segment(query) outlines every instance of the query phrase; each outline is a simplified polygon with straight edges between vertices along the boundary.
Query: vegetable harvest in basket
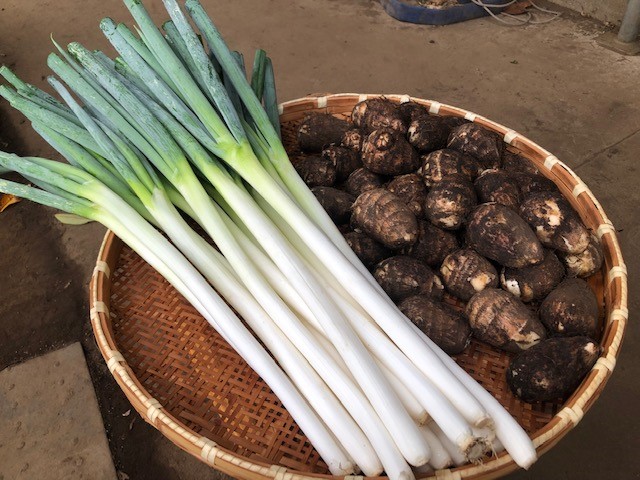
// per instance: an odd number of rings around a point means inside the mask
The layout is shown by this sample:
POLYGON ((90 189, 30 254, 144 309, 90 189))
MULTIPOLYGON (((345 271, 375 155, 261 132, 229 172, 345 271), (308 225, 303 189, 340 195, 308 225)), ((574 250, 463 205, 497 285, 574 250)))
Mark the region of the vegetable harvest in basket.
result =
MULTIPOLYGON (((439 469, 476 460, 505 448, 519 466, 528 468, 537 457, 528 435, 499 403, 433 342, 448 341, 447 351, 457 351, 467 343, 469 326, 460 312, 438 304, 443 288, 472 294, 467 286, 451 287, 468 277, 474 290, 498 286, 497 270, 480 254, 513 270, 543 262, 544 249, 526 222, 508 207, 478 207, 473 182, 479 170, 500 165, 503 144, 457 119, 435 119, 419 109, 399 108, 383 100, 359 103, 353 115, 354 125, 324 116, 301 130, 301 139, 312 150, 348 138, 313 159, 314 168, 298 175, 281 144, 272 63, 261 50, 256 54, 250 79, 246 80, 242 56, 230 50, 197 0, 187 0, 184 11, 174 0, 163 0, 171 19, 158 30, 139 0, 124 0, 137 24, 136 32, 105 18, 100 28, 120 55, 115 60, 75 42, 47 58, 55 75, 47 79, 64 102, 20 80, 5 66, 0 71, 10 85, 0 86, 0 94, 31 121, 33 128, 67 159, 67 163, 0 152, 0 167, 21 173, 31 186, 0 179, 0 190, 97 221, 112 230, 176 288, 272 388, 336 476, 357 473, 374 476, 385 472, 391 479, 413 479, 415 467, 439 469), (503 209, 521 223, 491 227, 485 209, 503 209), (474 236, 471 217, 478 220, 478 227, 513 240, 509 245, 483 240, 486 232, 474 236), (469 221, 468 252, 455 256, 460 241, 451 231, 469 221), (351 217, 358 229, 344 237, 313 193, 341 223, 351 217), (435 169, 422 153, 446 147, 451 151, 425 156, 439 162, 435 169), (216 248, 192 229, 194 222, 210 237, 216 248), (447 268, 442 280, 431 268, 447 268), (191 27, 188 15, 200 31, 201 39, 191 27), (435 318, 445 326, 432 329, 435 318), (302 178, 317 187, 312 192, 302 178), (471 277, 455 270, 467 268, 471 277)), ((544 336, 519 300, 502 290, 484 290, 509 299, 476 315, 472 306, 486 300, 470 295, 471 329, 485 324, 488 337, 523 350, 544 336), (505 307, 517 317, 497 328, 491 313, 505 307), (506 336, 524 322, 528 344, 506 336)), ((561 215, 570 215, 561 199, 541 197, 529 202, 524 218, 534 225, 542 202, 555 201, 561 215)), ((556 317, 562 307, 562 296, 548 307, 548 322, 559 330, 556 317)), ((544 245, 559 249, 556 232, 544 230, 544 245)), ((512 285, 519 271, 506 270, 503 282, 512 285)), ((577 258, 583 250, 565 248, 566 258, 577 258)), ((522 185, 545 184, 541 179, 524 178, 522 185)), ((524 357, 510 376, 528 367, 524 357)), ((574 357, 583 370, 590 358, 574 357)), ((589 350, 575 340, 570 348, 589 350)), ((587 340, 591 353, 598 350, 587 340)))

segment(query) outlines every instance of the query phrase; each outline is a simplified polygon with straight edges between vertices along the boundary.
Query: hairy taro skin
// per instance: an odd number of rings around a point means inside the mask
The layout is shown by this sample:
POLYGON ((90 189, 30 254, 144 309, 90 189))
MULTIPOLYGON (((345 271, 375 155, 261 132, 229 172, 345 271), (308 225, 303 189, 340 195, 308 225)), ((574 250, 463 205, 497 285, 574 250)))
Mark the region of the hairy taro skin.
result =
POLYGON ((540 264, 530 266, 519 269, 515 269, 506 267, 501 272, 500 281, 503 288, 519 298, 524 302, 529 302, 542 299, 548 295, 563 279, 565 274, 565 270, 563 265, 553 251, 547 250, 543 260, 540 264))
POLYGON ((357 169, 362 167, 363 165, 359 155, 355 152, 347 148, 335 145, 330 145, 322 151, 322 157, 331 161, 331 163, 335 166, 336 174, 336 182, 341 182, 347 179, 350 174, 357 169))
POLYGON ((449 355, 455 355, 460 353, 469 345, 471 334, 471 328, 463 316, 448 305, 435 301, 431 297, 423 295, 409 296, 401 301, 398 306, 402 313, 408 318, 438 346, 449 355))
POLYGON ((357 128, 353 128, 346 131, 343 135, 341 141, 341 146, 348 148, 356 152, 360 152, 362 148, 362 143, 366 137, 366 133, 361 130, 357 128))
POLYGON ((455 230, 461 227, 469 213, 477 203, 477 200, 473 184, 463 177, 458 175, 450 175, 431 188, 427 195, 424 209, 425 215, 430 222, 439 227, 448 230, 455 230))
POLYGON ((314 194, 321 205, 335 224, 339 225, 344 224, 349 222, 351 214, 351 208, 356 198, 352 195, 336 188, 319 186, 311 189, 314 194))
POLYGON ((352 120, 354 125, 369 132, 381 128, 390 128, 404 135, 407 129, 407 126, 399 109, 397 104, 385 98, 375 98, 365 100, 355 105, 352 114, 352 120))
POLYGON ((473 157, 466 155, 455 150, 445 149, 441 149, 430 153, 421 157, 422 164, 417 173, 422 176, 426 185, 431 187, 442 181, 446 177, 450 175, 461 175, 472 182, 478 175, 478 163, 473 157))
POLYGON ((420 165, 420 158, 418 154, 402 135, 389 128, 380 128, 370 133, 363 143, 362 148, 362 162, 366 168, 375 173, 383 175, 399 175, 414 172, 420 165))
POLYGON ((534 315, 521 301, 511 294, 499 289, 487 288, 474 295, 468 302, 465 312, 475 337, 484 342, 506 351, 515 352, 528 349, 546 337, 546 333, 544 327, 534 315))
POLYGON ((408 129, 408 142, 420 152, 428 152, 445 148, 447 143, 449 133, 451 129, 441 117, 427 114, 414 118, 410 123, 408 129))
POLYGON ((584 336, 566 338, 549 338, 521 353, 512 360, 506 372, 507 383, 514 394, 523 400, 530 403, 563 399, 576 390, 580 383, 596 362, 603 349, 596 342, 584 336))
POLYGON ((418 226, 419 230, 417 242, 402 251, 403 254, 407 254, 424 262, 432 268, 438 268, 444 260, 446 256, 458 249, 460 246, 457 236, 453 232, 444 230, 439 228, 427 221, 418 219, 418 226))
POLYGON ((591 233, 589 245, 583 252, 576 254, 559 253, 567 270, 567 275, 582 278, 586 278, 597 272, 602 266, 604 259, 604 253, 601 241, 593 234, 591 233))
POLYGON ((559 192, 557 185, 553 181, 542 175, 525 172, 511 172, 510 174, 519 189, 521 197, 523 198, 531 194, 539 192, 559 192))
POLYGON ((395 177, 385 188, 391 192, 397 195, 400 199, 404 201, 413 213, 419 218, 424 217, 424 205, 428 191, 421 177, 412 173, 395 177))
POLYGON ((516 172, 521 173, 538 174, 539 170, 532 161, 521 155, 505 149, 502 156, 502 170, 509 173, 516 172))
POLYGON ((383 188, 365 191, 358 197, 353 205, 351 222, 354 227, 360 229, 375 240, 392 249, 401 249, 416 242, 418 235, 418 226, 416 218, 407 205, 395 195, 383 188))
POLYGON ((504 149, 504 143, 501 137, 496 133, 480 125, 473 123, 466 123, 457 127, 452 130, 448 140, 447 148, 460 151, 476 158, 485 169, 500 168, 501 164, 502 153, 504 149))
POLYGON ((481 255, 507 267, 522 268, 542 262, 544 255, 544 250, 539 240, 526 222, 513 210, 505 206, 494 203, 486 203, 478 206, 470 214, 466 230, 466 237, 467 245, 475 250, 481 255))
POLYGON ((362 232, 357 232, 353 231, 345 234, 344 237, 347 243, 368 270, 372 269, 379 263, 386 258, 390 257, 393 253, 388 248, 374 240, 362 232))
POLYGON ((402 255, 398 255, 384 260, 377 265, 373 274, 375 279, 389 296, 396 303, 409 296, 416 295, 427 295, 433 298, 441 299, 443 294, 443 287, 440 279, 430 268, 421 262, 411 257, 402 255))
POLYGON ((452 253, 445 258, 440 268, 440 274, 443 282, 447 290, 455 296, 467 302, 472 296, 486 288, 496 288, 498 285, 498 274, 495 268, 490 262, 473 250, 465 248, 452 253))
POLYGON ((383 177, 374 173, 363 167, 364 168, 359 168, 350 174, 346 181, 345 186, 346 191, 351 194, 356 196, 356 197, 367 191, 382 187, 384 183, 383 177))
POLYGON ((539 309, 539 317, 552 336, 572 336, 581 335, 595 337, 598 319, 598 302, 597 298, 587 283, 583 280, 576 278, 569 278, 564 281, 544 299, 539 309))
POLYGON ((310 188, 318 186, 333 186, 336 182, 336 167, 330 160, 320 156, 312 155, 300 160, 293 162, 294 167, 302 179, 310 188))
POLYGON ((397 108, 403 121, 406 125, 409 125, 413 119, 419 116, 425 115, 429 115, 429 109, 425 106, 416 102, 410 101, 404 103, 400 103, 397 108))
POLYGON ((484 171, 474 182, 475 189, 478 196, 479 202, 484 203, 494 202, 511 208, 517 211, 520 204, 521 198, 519 188, 509 173, 503 171, 492 169, 484 171))
POLYGON ((345 132, 351 128, 349 122, 329 114, 314 112, 310 112, 304 119, 298 130, 297 136, 300 149, 304 152, 321 152, 324 147, 328 145, 340 142, 345 132))
POLYGON ((567 200, 560 193, 550 192, 538 192, 525 197, 519 211, 521 217, 528 222, 542 244, 547 247, 556 249, 563 252, 574 254, 580 253, 588 247, 590 238, 589 233, 578 215, 567 200))

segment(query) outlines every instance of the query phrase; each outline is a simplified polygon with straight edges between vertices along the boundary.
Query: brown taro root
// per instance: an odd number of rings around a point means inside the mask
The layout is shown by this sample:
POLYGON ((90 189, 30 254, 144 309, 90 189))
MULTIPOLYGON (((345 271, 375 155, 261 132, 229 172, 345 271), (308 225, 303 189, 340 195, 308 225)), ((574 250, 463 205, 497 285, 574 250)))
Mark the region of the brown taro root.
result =
POLYGON ((337 225, 348 223, 351 215, 351 208, 356 198, 352 195, 346 192, 330 187, 325 187, 319 186, 311 189, 317 199, 334 223, 339 224, 337 225))
POLYGON ((420 165, 420 158, 418 154, 401 134, 389 128, 380 128, 370 133, 363 143, 362 148, 362 162, 367 169, 375 173, 385 175, 399 175, 409 173, 417 170, 420 165))
POLYGON ((538 239, 527 223, 513 210, 505 206, 493 203, 488 203, 477 206, 470 214, 466 231, 466 241, 469 246, 485 257, 495 261, 504 266, 515 268, 522 268, 540 263, 544 257, 544 250, 538 239))
POLYGON ((510 175, 506 172, 490 169, 485 171, 475 180, 474 184, 480 203, 494 202, 511 208, 517 211, 521 200, 518 186, 510 175))
POLYGON ((397 108, 405 125, 409 125, 413 119, 419 116, 425 115, 429 114, 429 108, 421 104, 415 102, 409 101, 410 102, 400 103, 397 108))
POLYGON ((553 336, 571 336, 582 335, 594 337, 596 332, 598 316, 598 301, 592 290, 584 280, 572 278, 564 281, 544 299, 539 310, 540 319, 553 336))
POLYGON ((595 234, 591 234, 589 245, 583 252, 576 254, 565 254, 561 253, 560 255, 567 269, 567 275, 583 278, 587 278, 596 272, 601 268, 604 258, 604 254, 601 242, 595 234))
POLYGON ((384 183, 384 181, 382 177, 372 172, 365 168, 359 168, 350 174, 346 182, 345 187, 348 192, 353 195, 358 196, 366 191, 382 187, 384 183))
POLYGON ((299 160, 294 161, 293 164, 296 170, 305 183, 310 187, 321 186, 333 186, 336 182, 336 168, 331 160, 320 156, 312 155, 299 160))
POLYGON ((301 150, 305 152, 321 152, 324 147, 331 144, 340 142, 344 133, 351 128, 350 124, 346 121, 330 114, 311 112, 304 119, 298 130, 298 142, 301 150))
POLYGON ((561 194, 553 192, 538 192, 525 197, 520 207, 519 213, 524 220, 528 222, 542 244, 548 247, 572 254, 581 253, 588 247, 590 238, 589 233, 578 215, 570 204, 561 194))
POLYGON ((518 187, 522 198, 536 192, 559 192, 558 188, 554 182, 543 175, 524 172, 510 172, 514 182, 518 187))
POLYGON ((583 336, 567 338, 550 338, 543 341, 512 359, 506 373, 507 382, 512 392, 521 399, 529 403, 554 400, 566 397, 574 391, 596 362, 602 350, 598 344, 589 338, 583 336))
POLYGON ((428 152, 445 148, 451 128, 443 121, 443 117, 426 114, 414 118, 409 125, 408 132, 408 137, 409 143, 419 151, 424 152, 428 152))
POLYGON ((409 256, 400 255, 385 259, 377 265, 373 273, 375 279, 394 302, 398 302, 409 296, 416 295, 426 295, 437 299, 441 299, 443 294, 443 286, 441 281, 427 265, 409 256))
POLYGON ((500 168, 502 154, 504 147, 504 143, 501 137, 496 133, 480 125, 473 123, 466 123, 453 129, 449 137, 447 148, 454 149, 475 157, 485 169, 500 168))
POLYGON ((377 242, 362 232, 357 232, 353 231, 345 234, 344 237, 350 247, 369 271, 373 269, 378 263, 392 255, 391 251, 383 245, 377 242))
POLYGON ((365 191, 358 197, 353 205, 351 222, 353 227, 360 229, 375 240, 392 249, 401 249, 416 242, 418 235, 418 226, 416 218, 407 205, 394 194, 382 188, 365 191))
POLYGON ((494 266, 487 260, 472 249, 462 249, 448 255, 444 260, 440 268, 440 274, 443 282, 447 290, 455 296, 467 302, 472 296, 486 288, 494 288, 498 286, 498 274, 494 266))
POLYGON ((336 181, 339 182, 346 180, 351 173, 362 166, 362 162, 359 155, 355 152, 347 148, 335 145, 330 145, 323 150, 322 157, 330 160, 336 168, 336 181))
POLYGON ((386 187, 389 191, 397 195, 401 200, 405 202, 412 212, 418 217, 422 217, 424 213, 424 205, 428 191, 421 177, 416 174, 408 174, 395 177, 386 187))
POLYGON ((472 183, 462 176, 456 175, 452 175, 445 178, 437 184, 428 192, 425 203, 425 216, 435 225, 441 228, 449 230, 454 230, 460 228, 469 213, 477 203, 476 195, 472 183))
POLYGON ((346 148, 348 148, 356 152, 360 152, 362 147, 363 140, 366 138, 366 134, 362 130, 358 129, 349 129, 343 134, 341 141, 341 145, 346 148))
POLYGON ((531 347, 545 338, 545 330, 543 326, 530 310, 518 299, 509 293, 499 289, 487 288, 476 294, 469 301, 466 308, 466 315, 470 323, 474 336, 480 340, 506 351, 517 352, 531 347))
POLYGON ((441 229, 424 220, 418 220, 419 232, 417 241, 409 247, 404 249, 402 253, 409 255, 422 261, 433 268, 438 268, 441 264, 446 256, 459 249, 459 243, 455 233, 441 229))
POLYGON ((478 174, 478 164, 474 158, 456 151, 448 149, 441 149, 421 157, 422 165, 417 173, 422 176, 426 185, 430 187, 442 181, 444 177, 455 174, 463 176, 472 182, 478 174))
POLYGON ((470 326, 464 317, 448 305, 434 301, 431 297, 423 295, 416 295, 404 299, 398 306, 402 313, 406 316, 435 343, 449 355, 454 355, 462 352, 469 343, 471 334, 470 326))
POLYGON ((538 174, 539 170, 532 161, 523 156, 509 151, 510 150, 504 149, 502 157, 502 169, 507 172, 514 172, 534 174, 538 174))
POLYGON ((540 264, 518 269, 505 267, 501 272, 500 281, 503 288, 522 300, 524 302, 528 302, 542 299, 550 293, 562 280, 564 276, 564 267, 555 254, 548 249, 545 253, 544 259, 540 264))
POLYGON ((407 126, 403 119, 397 104, 385 98, 372 98, 356 104, 352 112, 352 120, 355 126, 369 132, 381 128, 390 128, 404 135, 407 129, 407 126))

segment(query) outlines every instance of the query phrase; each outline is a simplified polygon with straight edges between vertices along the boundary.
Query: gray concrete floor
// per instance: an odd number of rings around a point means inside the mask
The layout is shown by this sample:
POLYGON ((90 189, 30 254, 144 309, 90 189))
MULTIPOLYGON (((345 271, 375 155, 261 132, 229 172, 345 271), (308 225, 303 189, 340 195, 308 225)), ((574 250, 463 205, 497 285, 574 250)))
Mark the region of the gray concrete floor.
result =
MULTIPOLYGON (((601 397, 576 428, 529 471, 513 474, 513 479, 617 479, 640 478, 640 424, 634 414, 640 398, 640 370, 635 358, 640 350, 640 337, 634 322, 638 305, 639 245, 640 231, 638 154, 640 146, 640 99, 637 82, 640 72, 640 58, 628 58, 599 48, 593 39, 604 29, 598 24, 567 12, 557 21, 545 25, 508 28, 486 18, 443 28, 402 24, 386 16, 376 1, 300 0, 238 0, 230 2, 202 1, 219 25, 230 45, 248 54, 258 46, 267 50, 275 62, 280 100, 288 100, 314 92, 403 93, 461 106, 503 123, 538 142, 576 170, 594 192, 620 232, 621 245, 629 268, 631 321, 616 371, 601 397)), ((133 479, 214 478, 216 474, 178 450, 139 420, 129 428, 118 418, 128 409, 92 346, 84 302, 86 286, 103 230, 99 226, 65 227, 53 222, 48 210, 23 203, 0 215, 0 263, 0 331, 11 333, 14 339, 1 367, 82 337, 117 468, 133 479), (63 334, 41 337, 35 346, 29 343, 45 326, 34 326, 38 313, 27 295, 42 295, 55 286, 47 324, 56 326, 61 320, 55 309, 66 309, 63 334), (18 265, 6 259, 31 248, 18 265), (16 281, 24 301, 15 302, 16 281), (41 260, 48 252, 55 252, 56 260, 41 260)), ((130 22, 121 4, 114 0, 3 1, 0 7, 0 59, 28 81, 43 86, 51 31, 60 43, 78 39, 91 48, 107 48, 96 24, 105 15, 130 22)), ((3 134, 12 149, 23 153, 47 155, 51 152, 32 132, 19 115, 2 103, 3 134)), ((158 20, 162 20, 160 0, 147 0, 158 20)))

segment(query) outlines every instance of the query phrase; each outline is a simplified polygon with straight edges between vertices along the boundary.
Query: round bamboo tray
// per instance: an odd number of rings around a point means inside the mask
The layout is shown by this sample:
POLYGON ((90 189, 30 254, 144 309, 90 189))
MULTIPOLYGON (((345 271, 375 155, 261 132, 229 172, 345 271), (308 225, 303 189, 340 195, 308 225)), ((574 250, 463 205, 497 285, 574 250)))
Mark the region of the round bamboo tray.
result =
MULTIPOLYGON (((98 345, 112 374, 137 411, 150 423, 178 446, 210 465, 237 478, 291 480, 331 478, 325 464, 270 389, 208 324, 167 282, 111 232, 107 232, 98 257, 90 288, 91 321, 98 345)), ((604 268, 588 280, 600 300, 601 314, 600 337, 603 353, 577 390, 566 400, 531 405, 521 402, 510 393, 503 377, 510 355, 474 341, 456 360, 503 404, 531 436, 539 454, 546 452, 574 427, 599 396, 615 365, 627 321, 627 273, 613 225, 590 190, 570 169, 551 153, 514 131, 474 113, 437 102, 396 95, 386 95, 390 99, 400 102, 414 101, 426 105, 432 114, 460 116, 498 132, 510 149, 532 160, 544 175, 553 180, 580 215, 587 226, 601 238, 605 254, 604 268)), ((293 158, 300 154, 295 146, 295 131, 306 112, 317 111, 348 117, 355 103, 378 95, 338 94, 308 97, 284 103, 280 108, 284 142, 293 158)), ((487 479, 500 477, 518 468, 507 453, 502 453, 481 463, 440 471, 433 478, 487 479)))

